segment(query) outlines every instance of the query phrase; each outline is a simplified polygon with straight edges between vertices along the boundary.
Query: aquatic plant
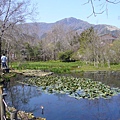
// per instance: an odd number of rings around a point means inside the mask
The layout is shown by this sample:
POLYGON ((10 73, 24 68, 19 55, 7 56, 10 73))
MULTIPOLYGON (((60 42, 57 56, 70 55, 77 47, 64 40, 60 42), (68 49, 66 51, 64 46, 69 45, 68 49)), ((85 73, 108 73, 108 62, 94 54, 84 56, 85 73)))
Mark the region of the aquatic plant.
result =
POLYGON ((30 77, 32 78, 25 79, 25 83, 32 85, 38 86, 37 87, 45 92, 50 93, 56 93, 67 94, 71 97, 73 97, 77 99, 84 98, 93 99, 102 97, 103 98, 110 98, 112 96, 117 95, 120 91, 120 89, 118 88, 112 88, 109 86, 102 83, 98 81, 94 81, 90 79, 86 78, 78 78, 62 76, 47 76, 43 77, 30 77))

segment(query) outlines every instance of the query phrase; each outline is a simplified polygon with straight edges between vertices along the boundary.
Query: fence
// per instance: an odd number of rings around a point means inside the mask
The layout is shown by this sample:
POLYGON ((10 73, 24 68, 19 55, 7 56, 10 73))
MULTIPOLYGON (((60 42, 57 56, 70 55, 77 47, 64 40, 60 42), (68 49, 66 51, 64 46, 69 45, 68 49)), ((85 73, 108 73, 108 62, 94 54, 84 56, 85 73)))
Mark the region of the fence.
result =
POLYGON ((7 105, 7 102, 6 104, 4 97, 8 94, 4 93, 3 92, 3 86, 0 86, 0 106, 1 104, 0 109, 0 117, 1 119, 0 120, 7 120, 6 117, 6 112, 7 110, 10 114, 10 120, 18 120, 17 117, 17 111, 11 112, 10 111, 7 105))

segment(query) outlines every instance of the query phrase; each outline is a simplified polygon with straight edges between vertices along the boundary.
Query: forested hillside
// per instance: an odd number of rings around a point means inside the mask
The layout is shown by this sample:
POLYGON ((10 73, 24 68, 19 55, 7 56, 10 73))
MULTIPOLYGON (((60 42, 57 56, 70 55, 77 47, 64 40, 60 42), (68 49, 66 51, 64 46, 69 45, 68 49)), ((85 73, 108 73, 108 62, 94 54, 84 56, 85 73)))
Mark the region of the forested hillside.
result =
POLYGON ((78 19, 72 18, 67 18, 62 20, 55 23, 34 23, 18 25, 15 26, 14 29, 8 29, 4 36, 2 44, 2 51, 7 53, 10 59, 10 61, 17 61, 15 60, 21 61, 25 60, 32 61, 41 61, 54 60, 69 61, 67 62, 79 60, 86 61, 86 63, 90 63, 93 62, 95 66, 108 64, 110 68, 110 63, 115 64, 120 62, 120 40, 119 36, 120 30, 116 27, 108 25, 93 25, 78 19), (103 35, 104 35, 108 36, 104 39, 103 35))

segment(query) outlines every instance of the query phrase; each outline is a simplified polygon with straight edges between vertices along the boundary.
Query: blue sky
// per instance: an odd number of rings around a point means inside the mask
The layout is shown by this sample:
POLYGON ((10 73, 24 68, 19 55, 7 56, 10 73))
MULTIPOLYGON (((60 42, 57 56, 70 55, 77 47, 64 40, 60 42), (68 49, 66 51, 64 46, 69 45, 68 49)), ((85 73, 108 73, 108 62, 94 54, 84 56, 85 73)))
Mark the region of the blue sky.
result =
MULTIPOLYGON (((88 22, 92 24, 106 24, 115 26, 119 28, 120 28, 120 3, 118 4, 107 4, 108 11, 107 13, 105 12, 102 14, 98 14, 96 17, 93 15, 88 18, 89 14, 90 16, 92 12, 92 8, 90 3, 88 4, 82 5, 88 1, 86 0, 31 0, 31 3, 36 5, 37 10, 39 13, 37 17, 37 22, 41 22, 52 23, 65 18, 74 17, 78 19, 80 19, 88 22)), ((100 12, 101 7, 103 7, 99 5, 102 4, 106 1, 105 0, 101 0, 101 2, 97 2, 99 1, 97 0, 94 5, 95 7, 96 12, 100 12)), ((107 7, 105 7, 101 10, 103 10, 107 7)))

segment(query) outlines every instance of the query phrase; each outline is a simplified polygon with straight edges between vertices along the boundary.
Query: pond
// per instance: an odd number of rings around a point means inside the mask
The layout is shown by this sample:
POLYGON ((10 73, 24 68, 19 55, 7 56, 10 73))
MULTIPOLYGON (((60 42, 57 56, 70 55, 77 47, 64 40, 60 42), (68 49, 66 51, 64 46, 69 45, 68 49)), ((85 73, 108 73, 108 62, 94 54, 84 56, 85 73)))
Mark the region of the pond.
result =
MULTIPOLYGON (((101 98, 97 99, 84 99, 82 98, 78 100, 73 97, 71 97, 66 94, 56 93, 54 94, 46 93, 37 87, 35 86, 30 86, 17 83, 12 81, 12 82, 9 87, 8 86, 6 100, 10 106, 14 106, 16 109, 21 110, 28 112, 32 112, 36 117, 44 117, 48 120, 96 120, 119 120, 120 118, 120 94, 114 96, 108 99, 101 98), (44 108, 42 112, 41 106, 45 107, 44 108)), ((84 73, 82 76, 96 80, 99 80, 111 86, 118 87, 120 88, 120 72, 98 72, 96 73, 84 73)), ((73 75, 78 77, 82 77, 78 75, 73 75)), ((20 79, 24 79, 26 78, 22 78, 20 79)))

